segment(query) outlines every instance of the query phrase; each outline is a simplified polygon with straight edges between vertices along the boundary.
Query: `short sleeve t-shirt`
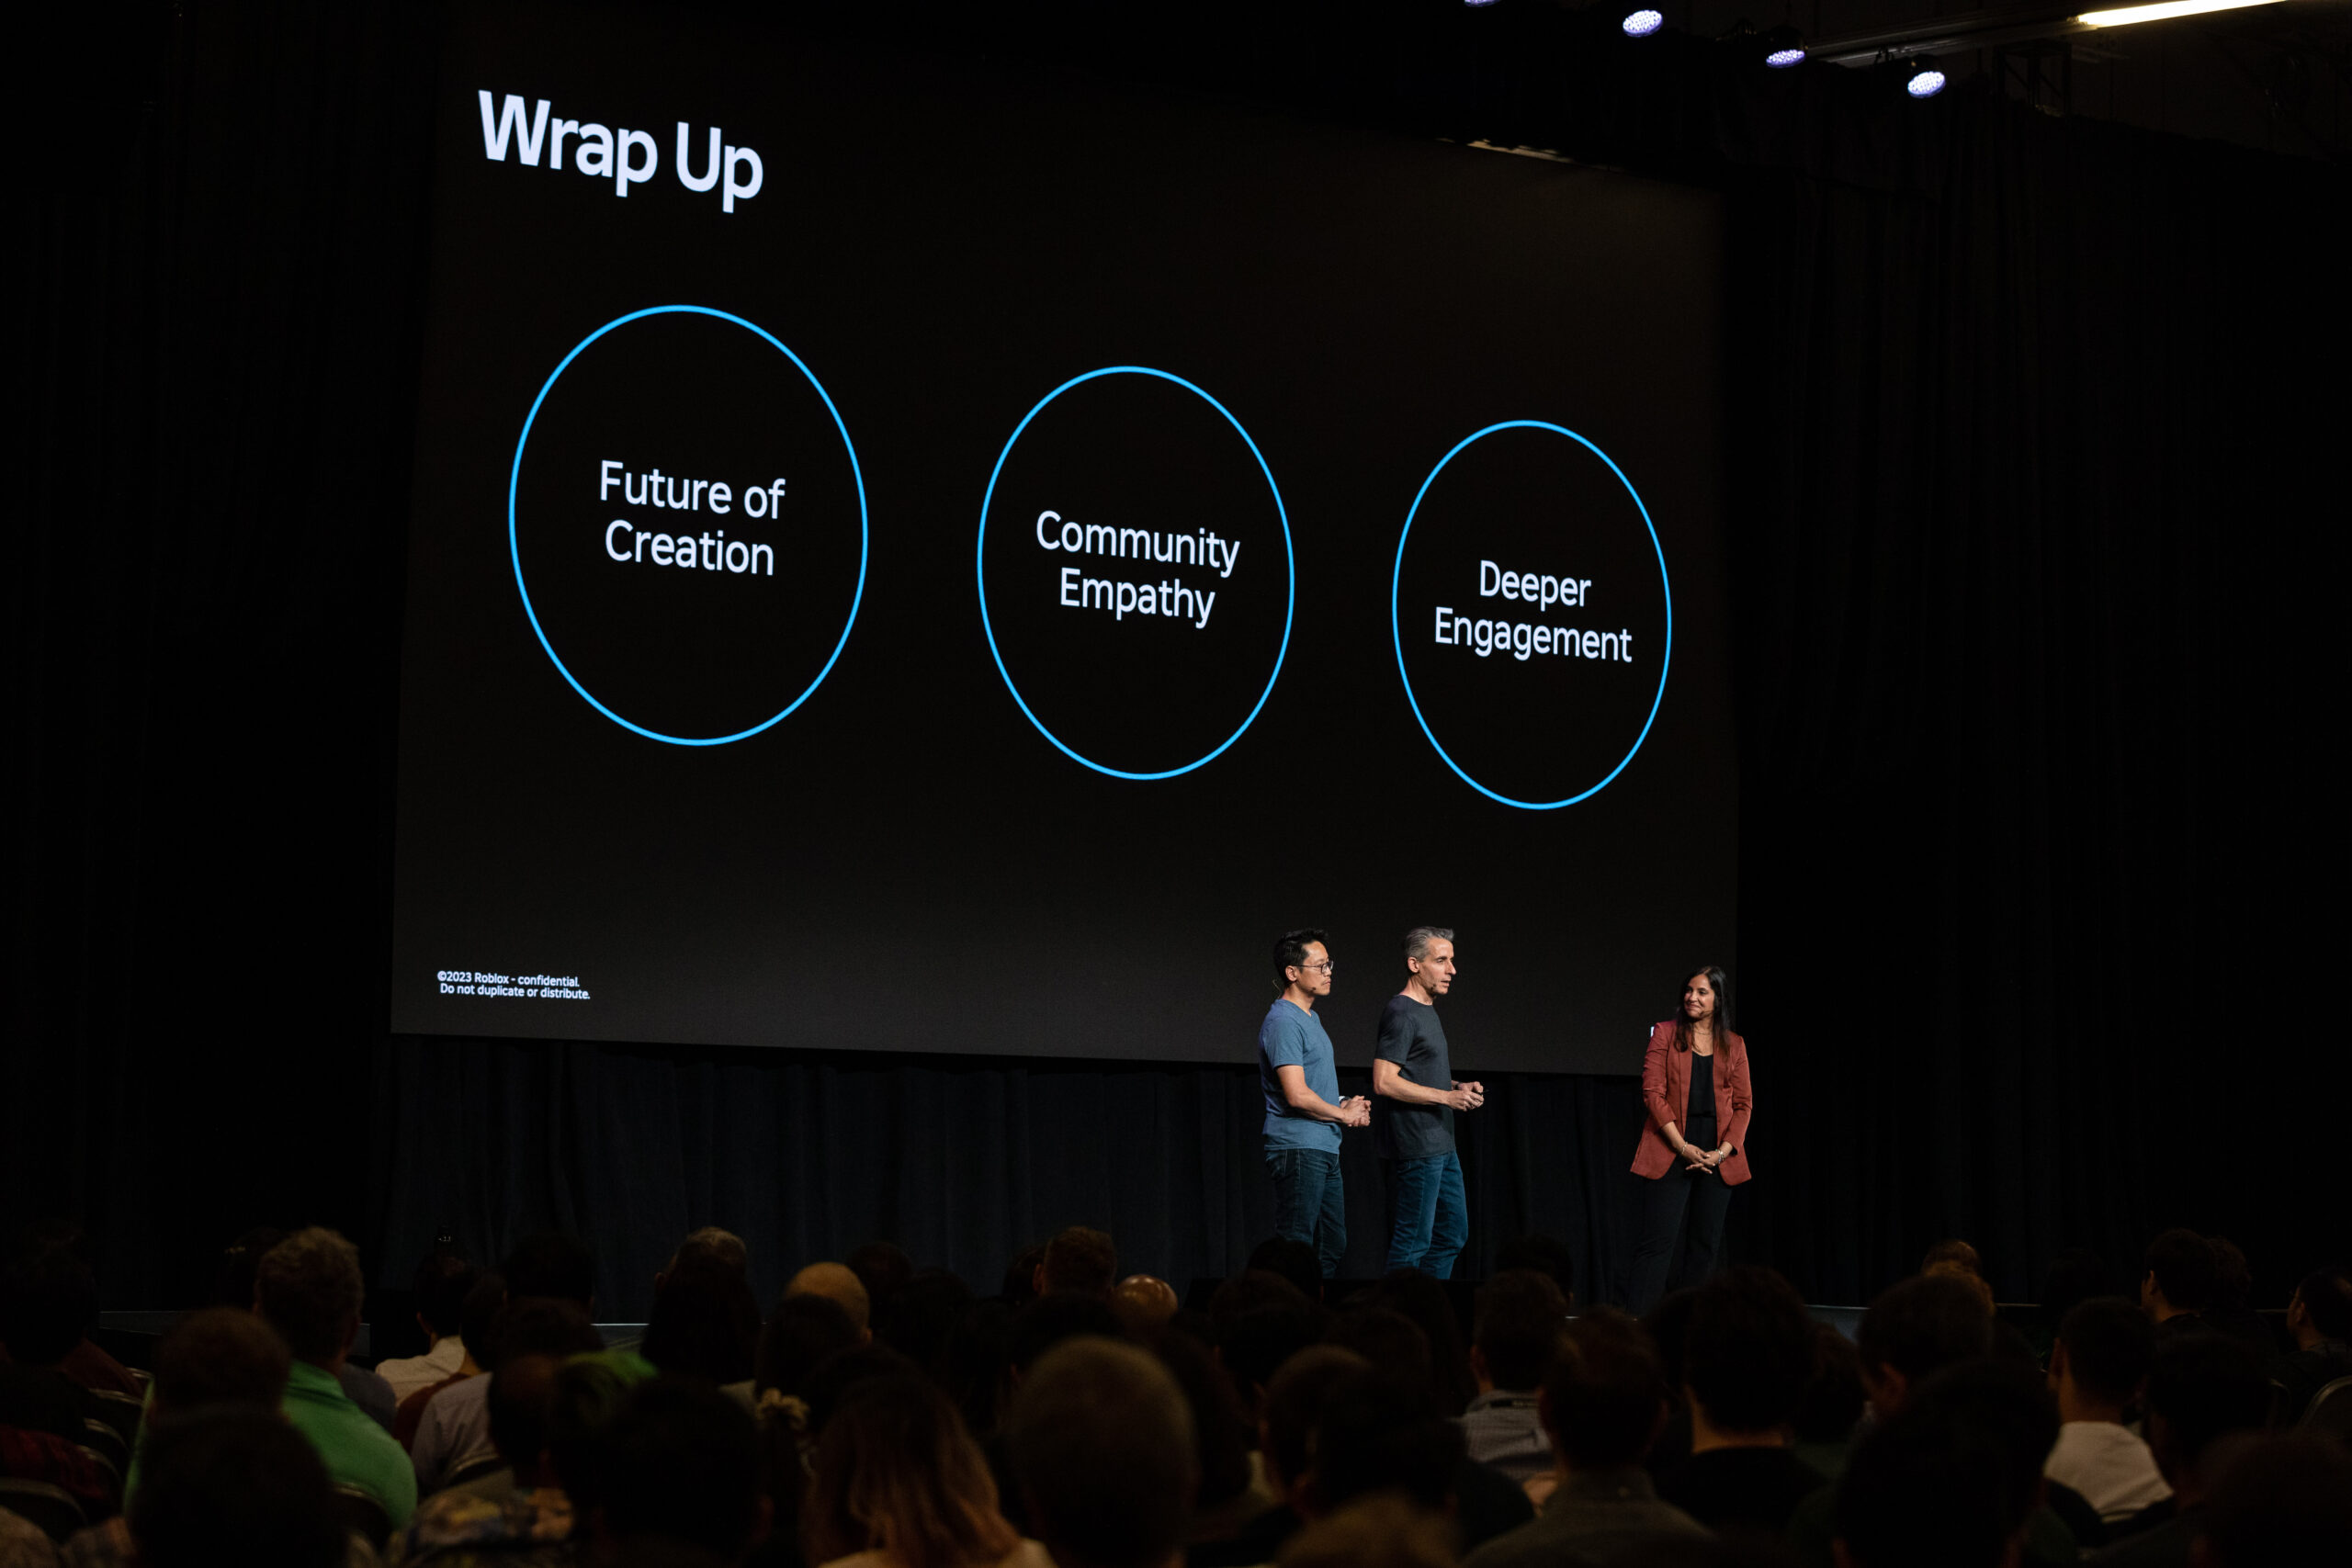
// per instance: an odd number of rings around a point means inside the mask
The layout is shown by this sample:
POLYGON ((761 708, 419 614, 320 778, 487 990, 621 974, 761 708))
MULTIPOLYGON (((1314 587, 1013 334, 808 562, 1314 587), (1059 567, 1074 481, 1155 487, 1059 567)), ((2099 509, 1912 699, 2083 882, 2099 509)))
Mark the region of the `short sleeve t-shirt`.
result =
POLYGON ((1279 997, 1272 1004, 1261 1026, 1259 1043, 1261 1087, 1265 1101, 1264 1141, 1268 1148, 1305 1148, 1336 1153, 1341 1146, 1341 1130, 1339 1124, 1312 1118, 1292 1109, 1283 1093, 1277 1069, 1284 1066, 1303 1066, 1307 1087, 1329 1103, 1339 1103, 1335 1053, 1318 1017, 1279 997))
MULTIPOLYGON (((1374 1055, 1398 1065, 1404 1080, 1423 1088, 1447 1091, 1453 1088, 1448 1043, 1436 1009, 1401 994, 1390 998, 1381 1018, 1374 1055)), ((1441 1106, 1408 1105, 1382 1096, 1373 1097, 1374 1153, 1380 1158, 1416 1159, 1443 1156, 1455 1150, 1452 1109, 1441 1106)))

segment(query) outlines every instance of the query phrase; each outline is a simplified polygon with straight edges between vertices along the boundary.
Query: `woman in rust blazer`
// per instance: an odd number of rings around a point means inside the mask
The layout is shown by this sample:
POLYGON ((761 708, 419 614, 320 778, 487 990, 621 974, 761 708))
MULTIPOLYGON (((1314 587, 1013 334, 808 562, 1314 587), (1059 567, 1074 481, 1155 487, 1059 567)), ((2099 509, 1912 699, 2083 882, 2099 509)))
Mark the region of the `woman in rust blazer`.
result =
POLYGON ((1710 966, 1688 976, 1677 1016, 1654 1026, 1642 1071, 1646 1115, 1631 1169, 1644 1179, 1643 1223, 1633 1261, 1630 1303, 1633 1312, 1645 1314, 1672 1286, 1697 1285, 1720 1266, 1724 1217, 1732 1189, 1751 1178, 1744 1145, 1753 1108, 1745 1042, 1727 1028, 1728 981, 1720 967, 1710 966))

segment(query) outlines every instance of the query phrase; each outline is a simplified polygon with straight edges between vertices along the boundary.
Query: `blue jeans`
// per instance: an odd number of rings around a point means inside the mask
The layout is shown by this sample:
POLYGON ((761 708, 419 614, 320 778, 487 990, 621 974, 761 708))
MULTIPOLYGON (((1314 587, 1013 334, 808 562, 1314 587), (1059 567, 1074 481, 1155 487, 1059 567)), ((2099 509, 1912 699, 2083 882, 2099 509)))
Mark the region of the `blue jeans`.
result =
POLYGON ((1278 1235, 1315 1247, 1325 1279, 1334 1277, 1347 1248, 1344 1188, 1338 1152, 1284 1146, 1269 1146, 1264 1154, 1275 1193, 1275 1228, 1278 1235))
POLYGON ((1393 1219, 1385 1269, 1418 1269, 1437 1280, 1447 1279, 1467 1238, 1466 1196, 1458 1154, 1450 1152, 1441 1156, 1382 1162, 1393 1219))

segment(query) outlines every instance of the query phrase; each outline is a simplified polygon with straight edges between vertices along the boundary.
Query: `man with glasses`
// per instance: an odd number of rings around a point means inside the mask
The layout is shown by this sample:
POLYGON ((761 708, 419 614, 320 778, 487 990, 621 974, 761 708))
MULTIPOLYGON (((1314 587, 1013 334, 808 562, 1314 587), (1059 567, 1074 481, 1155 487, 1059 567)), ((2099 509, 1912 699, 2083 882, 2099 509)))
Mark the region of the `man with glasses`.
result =
POLYGON ((1371 1108, 1362 1097, 1340 1098, 1334 1051, 1313 1005, 1330 992, 1333 966, 1323 931, 1308 929, 1286 932, 1275 943, 1273 959, 1278 994, 1258 1033, 1261 1083, 1266 1107, 1263 1127, 1265 1156, 1275 1190, 1277 1234, 1315 1247, 1324 1278, 1332 1277, 1346 1252, 1345 1200, 1340 1164, 1341 1128, 1369 1124, 1371 1108))
POLYGON ((1453 1113, 1483 1105, 1483 1085, 1451 1078, 1450 1050, 1434 1000, 1448 992, 1456 971, 1453 931, 1424 925, 1408 932, 1403 942, 1408 979, 1402 992, 1389 999, 1381 1020, 1374 1062, 1374 1141, 1387 1189, 1392 1224, 1385 1269, 1418 1269, 1437 1280, 1447 1280, 1467 1236, 1466 1199, 1453 1129, 1453 1113))

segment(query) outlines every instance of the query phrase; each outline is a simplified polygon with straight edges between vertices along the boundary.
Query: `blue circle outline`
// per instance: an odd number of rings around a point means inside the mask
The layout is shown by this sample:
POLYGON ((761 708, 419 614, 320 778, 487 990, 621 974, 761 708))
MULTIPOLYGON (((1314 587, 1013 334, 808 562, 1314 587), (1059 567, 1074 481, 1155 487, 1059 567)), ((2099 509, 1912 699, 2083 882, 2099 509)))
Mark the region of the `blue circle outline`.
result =
POLYGON ((1461 440, 1440 460, 1418 491, 1399 538, 1392 578, 1391 612, 1393 641, 1401 682, 1416 719, 1436 753, 1456 775, 1481 794, 1505 806, 1530 810, 1554 810, 1581 802, 1606 787, 1628 765, 1645 739, 1661 705, 1671 659, 1673 615, 1670 581, 1655 525, 1636 488, 1613 460, 1589 439, 1561 425, 1535 420, 1510 420, 1489 425, 1461 440), (1602 780, 1576 795, 1550 803, 1514 800, 1481 784, 1454 761, 1436 738, 1418 704, 1403 655, 1398 604, 1403 554, 1419 508, 1431 484, 1456 456, 1478 440, 1500 431, 1519 428, 1541 429, 1570 437, 1602 460, 1634 502, 1648 531, 1657 558, 1666 603, 1666 647, 1652 707, 1636 739, 1617 765, 1602 780))
POLYGON ((1051 391, 1023 416, 1008 440, 991 471, 984 499, 975 558, 976 574, 983 629, 994 663, 1017 705, 1041 735, 1069 758, 1107 776, 1137 781, 1158 781, 1180 776, 1211 762, 1242 737, 1261 710, 1279 678, 1293 625, 1295 597, 1295 553, 1280 490, 1261 450, 1241 423, 1211 394, 1182 378, 1162 370, 1136 366, 1106 367, 1074 377, 1051 391), (1026 428, 1049 403, 1077 386, 1102 377, 1128 374, 1151 376, 1185 389, 1209 404, 1239 434, 1258 463, 1273 498, 1283 536, 1288 581, 1282 643, 1268 682, 1250 713, 1231 736, 1204 756, 1184 766, 1159 773, 1133 773, 1113 768, 1082 756, 1054 735, 1032 711, 1005 666, 989 616, 985 574, 985 539, 995 489, 1002 468, 1026 428))
POLYGON ((568 353, 539 390, 521 432, 510 473, 508 502, 510 556, 526 615, 544 650, 564 679, 582 698, 610 720, 642 738, 674 745, 699 747, 728 744, 761 733, 790 715, 817 690, 840 657, 862 604, 871 540, 867 502, 856 453, 842 416, 827 390, 797 354, 763 328, 729 312, 695 305, 664 305, 631 311, 599 327, 568 353), (659 733, 622 717, 589 693, 556 653, 535 612, 520 562, 515 512, 520 466, 538 412, 560 376, 587 347, 621 325, 648 317, 673 313, 698 314, 728 321, 750 331, 786 355, 817 392, 833 419, 850 461, 859 501, 861 535, 858 581, 848 616, 834 649, 817 676, 789 705, 765 721, 733 734, 712 738, 684 738, 659 733))

